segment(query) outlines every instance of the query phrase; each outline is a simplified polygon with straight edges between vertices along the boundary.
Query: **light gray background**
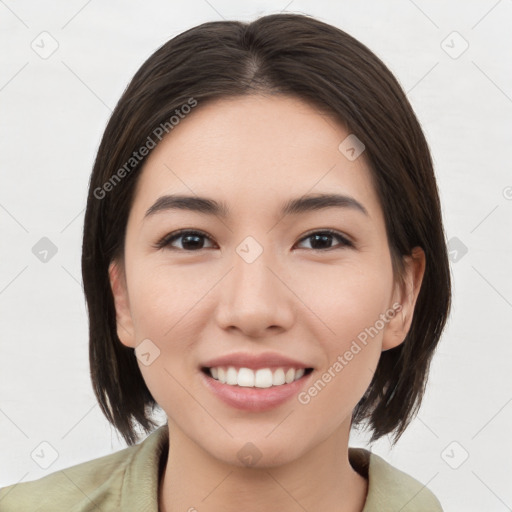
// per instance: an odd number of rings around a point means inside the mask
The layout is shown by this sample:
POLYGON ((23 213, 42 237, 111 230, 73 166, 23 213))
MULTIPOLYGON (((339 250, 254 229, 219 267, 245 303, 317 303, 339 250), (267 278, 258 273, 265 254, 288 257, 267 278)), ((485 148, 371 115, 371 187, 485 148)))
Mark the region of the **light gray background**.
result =
MULTIPOLYGON (((440 190, 446 231, 451 250, 454 297, 453 313, 432 364, 427 394, 418 416, 392 451, 386 437, 374 445, 372 450, 433 489, 446 511, 512 511, 511 459, 512 388, 511 384, 512 280, 509 272, 512 253, 512 175, 511 170, 512 92, 511 45, 512 0, 430 2, 417 0, 371 1, 260 1, 208 0, 135 2, 125 1, 14 2, 0 0, 0 154, 1 162, 0 217, 2 238, 0 253, 0 486, 34 479, 67 466, 105 455, 125 446, 100 413, 89 380, 86 310, 81 286, 80 249, 87 184, 100 137, 113 108, 131 77, 147 57, 169 38, 201 22, 228 19, 251 20, 260 15, 283 10, 311 14, 350 33, 371 48, 396 74, 420 119, 432 150, 440 190), (48 237, 59 251, 44 263, 31 250, 42 237, 48 237)), ((352 446, 365 446, 365 437, 353 435, 352 446)))

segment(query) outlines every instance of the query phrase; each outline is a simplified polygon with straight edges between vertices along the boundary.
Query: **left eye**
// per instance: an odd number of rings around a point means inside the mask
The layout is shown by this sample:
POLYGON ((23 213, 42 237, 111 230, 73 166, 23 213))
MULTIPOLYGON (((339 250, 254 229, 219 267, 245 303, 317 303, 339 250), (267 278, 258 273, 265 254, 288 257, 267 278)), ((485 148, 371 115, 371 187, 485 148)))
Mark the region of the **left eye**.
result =
POLYGON ((316 250, 333 249, 333 247, 325 247, 325 244, 329 244, 332 238, 337 238, 341 243, 337 245, 342 247, 346 246, 351 247, 354 245, 350 241, 339 233, 335 231, 331 230, 327 230, 323 231, 319 231, 312 233, 301 239, 301 241, 308 240, 312 241, 311 245, 312 245, 311 249, 316 250))
MULTIPOLYGON (((175 249, 179 249, 191 252, 207 248, 209 247, 204 247, 204 239, 208 240, 212 243, 212 239, 207 235, 199 231, 184 230, 167 235, 154 246, 158 249, 168 247, 175 249), (177 247, 173 246, 173 242, 182 238, 181 247, 177 247)), ((300 242, 308 240, 311 240, 311 250, 326 250, 333 249, 333 247, 328 247, 333 238, 338 239, 340 247, 353 247, 352 242, 338 232, 331 230, 324 230, 311 233, 301 239, 300 242)))

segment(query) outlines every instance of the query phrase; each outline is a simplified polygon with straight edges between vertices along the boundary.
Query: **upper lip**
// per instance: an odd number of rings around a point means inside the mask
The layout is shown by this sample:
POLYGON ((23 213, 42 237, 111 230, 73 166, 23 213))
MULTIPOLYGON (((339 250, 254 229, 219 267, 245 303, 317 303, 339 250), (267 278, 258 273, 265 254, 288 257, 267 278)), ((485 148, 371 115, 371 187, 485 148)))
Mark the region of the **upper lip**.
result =
POLYGON ((292 358, 273 352, 266 352, 258 354, 240 353, 241 352, 225 355, 211 359, 203 363, 200 367, 205 367, 209 368, 216 367, 227 367, 231 366, 236 367, 244 367, 253 369, 266 368, 291 367, 297 368, 312 368, 308 364, 292 358))

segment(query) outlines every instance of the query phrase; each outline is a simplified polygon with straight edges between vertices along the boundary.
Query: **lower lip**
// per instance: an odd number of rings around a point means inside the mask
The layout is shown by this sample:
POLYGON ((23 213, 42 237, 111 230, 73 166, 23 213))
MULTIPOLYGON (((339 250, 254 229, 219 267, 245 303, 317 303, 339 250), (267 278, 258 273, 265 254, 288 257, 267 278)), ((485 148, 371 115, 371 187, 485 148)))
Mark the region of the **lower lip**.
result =
POLYGON ((242 410, 256 412, 268 410, 279 406, 299 393, 309 380, 313 372, 310 373, 291 383, 267 388, 262 388, 235 386, 224 384, 201 371, 203 381, 208 388, 219 398, 225 403, 235 408, 242 410))

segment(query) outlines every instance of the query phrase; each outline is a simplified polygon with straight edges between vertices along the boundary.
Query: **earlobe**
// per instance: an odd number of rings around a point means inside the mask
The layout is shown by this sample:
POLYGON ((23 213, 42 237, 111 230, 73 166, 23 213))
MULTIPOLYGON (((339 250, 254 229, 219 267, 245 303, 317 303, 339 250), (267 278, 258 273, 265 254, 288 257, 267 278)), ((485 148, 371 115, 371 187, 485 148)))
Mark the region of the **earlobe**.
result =
POLYGON ((110 263, 108 271, 110 283, 115 305, 116 313, 117 334, 122 344, 128 347, 134 348, 135 344, 133 324, 129 304, 125 275, 121 263, 114 261, 110 263))
POLYGON ((399 345, 404 341, 411 326, 415 307, 423 279, 426 264, 424 250, 419 247, 415 247, 410 256, 404 256, 405 272, 403 283, 397 283, 396 285, 392 303, 396 313, 386 326, 383 337, 382 346, 383 351, 391 349, 399 345))

